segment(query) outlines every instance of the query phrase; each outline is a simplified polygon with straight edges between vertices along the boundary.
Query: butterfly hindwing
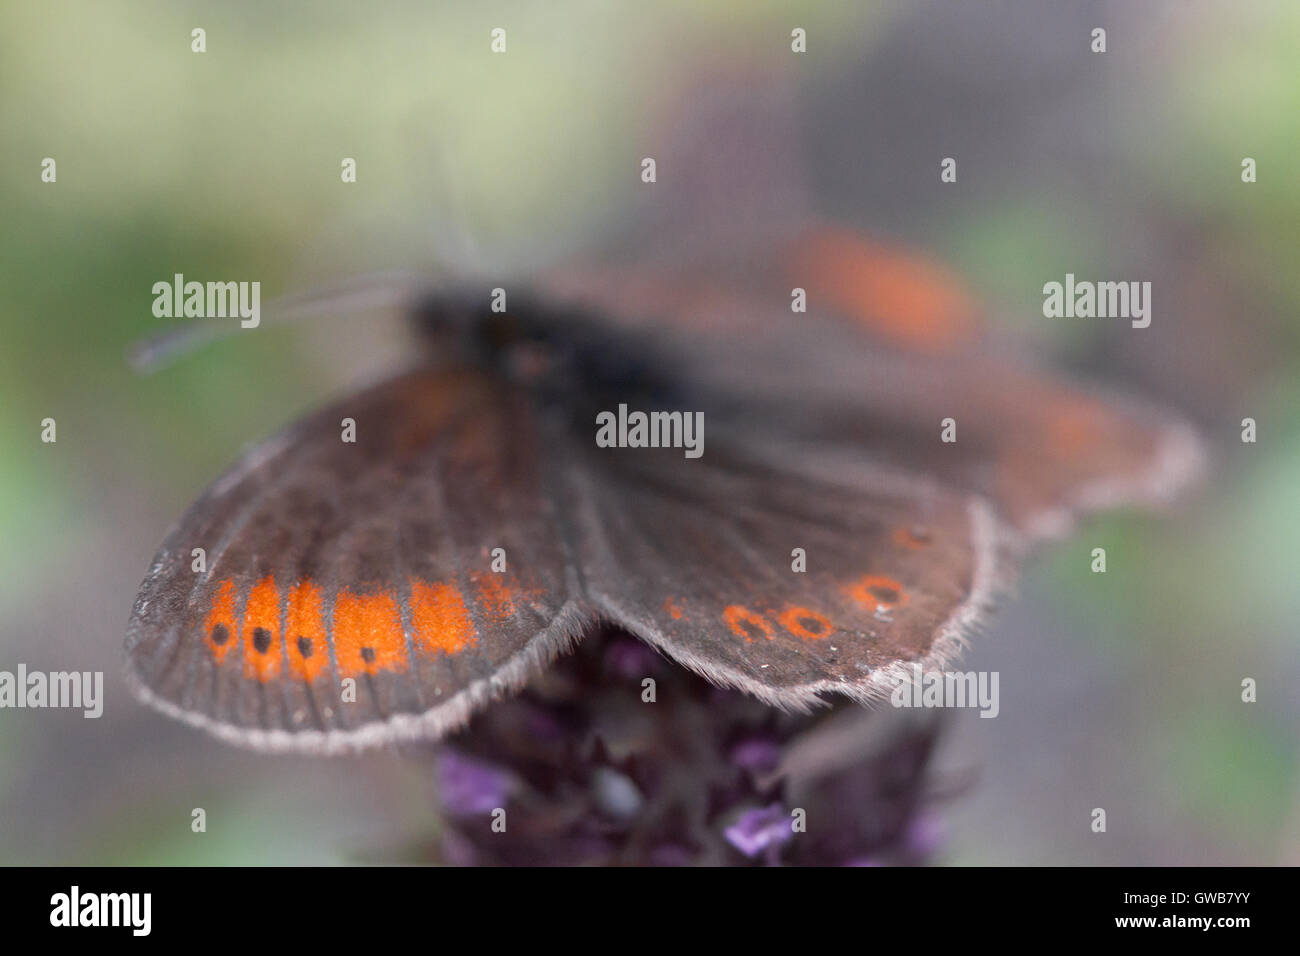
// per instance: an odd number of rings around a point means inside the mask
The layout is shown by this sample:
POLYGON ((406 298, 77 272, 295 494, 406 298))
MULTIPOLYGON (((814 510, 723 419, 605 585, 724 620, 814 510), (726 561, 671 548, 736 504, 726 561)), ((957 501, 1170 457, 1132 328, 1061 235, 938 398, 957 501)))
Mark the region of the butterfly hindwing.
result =
POLYGON ((804 709, 833 692, 864 700, 884 695, 902 666, 915 662, 935 668, 953 656, 996 585, 997 548, 993 521, 977 502, 914 478, 892 474, 856 457, 823 472, 732 448, 720 437, 698 461, 671 450, 607 451, 603 460, 576 471, 585 485, 581 497, 589 503, 577 530, 591 602, 603 613, 679 662, 720 684, 737 687, 780 707, 804 709))

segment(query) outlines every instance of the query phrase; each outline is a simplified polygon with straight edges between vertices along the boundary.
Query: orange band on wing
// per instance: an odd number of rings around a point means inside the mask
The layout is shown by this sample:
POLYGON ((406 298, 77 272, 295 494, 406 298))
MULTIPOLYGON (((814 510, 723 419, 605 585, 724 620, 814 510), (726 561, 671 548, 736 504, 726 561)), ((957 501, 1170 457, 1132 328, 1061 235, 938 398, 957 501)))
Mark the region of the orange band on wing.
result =
POLYGON ((976 332, 976 307, 957 280, 944 268, 916 256, 871 242, 844 230, 822 229, 805 236, 794 245, 789 280, 807 288, 812 308, 822 303, 843 311, 892 344, 922 352, 947 352, 976 332))
POLYGON ((376 673, 380 670, 404 671, 408 666, 399 608, 393 596, 385 591, 361 596, 342 589, 336 597, 333 618, 333 632, 336 657, 340 674, 344 677, 376 673))
POLYGON ((827 637, 833 629, 831 621, 823 615, 806 607, 790 607, 781 614, 778 619, 782 626, 790 633, 805 640, 815 640, 827 637))
POLYGON ((723 612, 723 618, 730 630, 737 635, 745 638, 747 642, 751 642, 761 635, 769 640, 773 639, 773 629, 770 623, 763 617, 742 606, 732 605, 725 608, 723 612))
POLYGON ((1108 419, 1113 420, 1113 415, 1099 403, 1083 396, 1067 395, 1049 402, 1047 406, 1048 446, 1057 458, 1063 460, 1073 460, 1093 453, 1105 438, 1108 419))
POLYGON ((412 580, 410 605, 411 621, 414 638, 424 650, 431 652, 439 651, 453 655, 477 642, 475 629, 461 593, 455 586, 443 583, 428 584, 412 580))
POLYGON ((268 576, 256 584, 249 593, 245 608, 242 632, 244 655, 244 676, 266 682, 280 673, 281 657, 280 601, 274 577, 268 576))
POLYGON ((852 598, 874 610, 881 608, 890 609, 904 606, 910 599, 900 583, 890 578, 878 575, 866 575, 849 587, 848 592, 852 598))
POLYGON ((220 582, 204 623, 204 639, 208 645, 216 661, 219 665, 235 642, 237 627, 235 612, 236 589, 232 580, 226 579, 220 582))
POLYGON ((515 614, 517 589, 505 580, 505 575, 500 573, 475 574, 474 582, 482 609, 491 620, 501 622, 515 614))
POLYGON ((291 590, 288 597, 286 621, 286 648, 290 671, 299 678, 312 682, 329 664, 328 638, 322 608, 322 591, 310 581, 302 581, 291 590))

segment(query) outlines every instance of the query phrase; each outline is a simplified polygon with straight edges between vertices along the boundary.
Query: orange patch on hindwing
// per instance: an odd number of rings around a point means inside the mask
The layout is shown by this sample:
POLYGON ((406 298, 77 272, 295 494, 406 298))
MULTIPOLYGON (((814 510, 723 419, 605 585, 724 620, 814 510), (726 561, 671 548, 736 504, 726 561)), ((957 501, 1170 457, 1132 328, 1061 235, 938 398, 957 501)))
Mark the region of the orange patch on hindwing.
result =
POLYGON ((874 611, 881 609, 893 609, 901 607, 908 603, 909 598, 907 593, 899 582, 881 575, 865 575, 847 588, 850 597, 874 611))
POLYGON ((723 618, 730 630, 738 636, 744 637, 748 643, 760 636, 766 637, 770 641, 773 637, 773 627, 763 616, 757 614, 745 607, 737 605, 732 605, 725 608, 723 612, 723 618))
POLYGON ((831 621, 823 615, 806 607, 793 606, 786 609, 778 618, 779 623, 790 633, 805 640, 818 640, 826 637, 834 630, 831 621))
POLYGON ((333 632, 336 658, 341 676, 354 676, 364 673, 373 675, 381 670, 403 671, 408 667, 399 606, 393 595, 385 591, 359 595, 343 589, 336 597, 333 616, 333 632))
POLYGON ((226 579, 219 583, 203 625, 204 631, 204 638, 216 662, 220 665, 234 643, 237 630, 235 611, 236 588, 232 580, 226 579))
POLYGON ((496 622, 502 622, 513 616, 522 604, 525 604, 530 593, 505 574, 493 572, 472 575, 479 606, 483 614, 489 619, 496 622))
POLYGON ((410 606, 411 622, 414 638, 421 648, 431 653, 437 651, 453 655, 477 642, 475 629, 460 591, 454 585, 438 582, 430 584, 412 579, 410 606))
POLYGON ((244 659, 243 676, 265 682, 279 676, 281 655, 280 599, 273 575, 260 580, 250 591, 245 606, 242 633, 244 659))
POLYGON ((312 682, 329 664, 328 639, 323 612, 322 592, 309 580, 298 583, 288 594, 285 637, 290 671, 299 678, 312 682))

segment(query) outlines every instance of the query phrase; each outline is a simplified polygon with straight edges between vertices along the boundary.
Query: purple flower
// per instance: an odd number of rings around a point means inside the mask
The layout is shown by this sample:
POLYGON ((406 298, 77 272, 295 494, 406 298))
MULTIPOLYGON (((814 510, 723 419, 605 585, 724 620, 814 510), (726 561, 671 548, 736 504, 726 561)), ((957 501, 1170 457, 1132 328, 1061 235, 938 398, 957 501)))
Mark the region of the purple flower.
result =
POLYGON ((724 834, 729 843, 748 857, 756 857, 770 848, 779 846, 789 841, 793 835, 791 820, 780 803, 774 803, 764 808, 745 811, 733 825, 725 829, 724 834))
POLYGON ((605 655, 606 666, 614 673, 624 678, 639 679, 649 675, 655 669, 659 656, 641 641, 633 639, 617 639, 610 642, 605 655))
POLYGON ((442 805, 453 815, 462 816, 491 813, 494 809, 505 806, 511 787, 511 779, 508 773, 486 762, 473 759, 449 749, 439 752, 436 771, 442 805))
POLYGON ((648 856, 648 863, 653 866, 668 867, 681 867, 688 866, 692 861, 692 854, 684 847, 674 844, 665 844, 652 849, 648 856))
POLYGON ((926 808, 926 767, 940 726, 938 721, 886 723, 891 715, 869 714, 848 700, 812 714, 784 714, 738 691, 719 688, 686 669, 674 666, 623 633, 608 630, 593 634, 534 678, 516 695, 504 697, 478 715, 445 748, 436 768, 444 814, 434 860, 459 865, 830 865, 844 863, 914 863, 932 842, 933 823, 910 825, 926 808), (494 829, 488 815, 498 806, 509 809, 509 828, 494 829), (657 683, 656 699, 646 701, 640 681, 652 673, 657 683), (797 840, 790 811, 795 805, 807 811, 797 840), (863 753, 847 760, 844 751, 863 753))
POLYGON ((782 750, 778 743, 767 738, 750 737, 739 742, 731 750, 729 756, 732 763, 751 772, 762 773, 774 770, 780 761, 782 750))
POLYGON ((943 823, 936 814, 924 812, 914 817, 909 824, 904 839, 905 848, 909 853, 922 860, 932 857, 942 845, 945 829, 943 823))

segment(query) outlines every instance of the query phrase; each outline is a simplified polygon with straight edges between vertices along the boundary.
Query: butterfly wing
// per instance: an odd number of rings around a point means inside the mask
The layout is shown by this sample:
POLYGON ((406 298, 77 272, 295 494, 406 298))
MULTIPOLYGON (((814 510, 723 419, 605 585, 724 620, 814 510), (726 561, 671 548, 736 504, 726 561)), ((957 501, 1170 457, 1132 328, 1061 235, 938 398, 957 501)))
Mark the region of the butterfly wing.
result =
POLYGON ((863 700, 883 696, 914 662, 933 669, 952 658, 992 596, 998 578, 995 521, 979 502, 916 477, 892 473, 856 454, 813 462, 783 459, 759 446, 719 437, 694 461, 671 449, 604 449, 585 453, 586 464, 570 470, 586 507, 575 511, 574 541, 584 560, 585 585, 592 604, 615 622, 717 684, 739 688, 773 705, 804 710, 831 692, 863 700))
POLYGON ((657 329, 662 338, 680 340, 681 376, 730 396, 757 421, 786 420, 785 429, 815 446, 866 448, 882 462, 988 498, 1005 524, 1025 539, 1062 535, 1079 512, 1127 504, 1159 504, 1168 500, 1202 470, 1203 453, 1192 429, 1174 416, 1131 399, 1076 384, 1060 373, 1040 370, 1010 342, 989 331, 977 301, 950 272, 922 255, 824 226, 761 248, 725 267, 661 271, 639 268, 594 273, 570 270, 543 280, 557 297, 624 317, 629 326, 657 329), (792 289, 805 294, 807 313, 791 311, 792 289))
POLYGON ((989 329, 975 298, 954 275, 930 259, 838 229, 821 227, 780 248, 785 279, 805 281, 821 312, 871 345, 854 350, 831 331, 821 340, 824 364, 835 365, 828 352, 844 350, 856 360, 823 380, 829 388, 863 396, 868 416, 847 408, 832 427, 851 439, 876 441, 887 457, 990 497, 1011 526, 1029 538, 1061 535, 1070 527, 1074 514, 1127 504, 1162 504, 1183 488, 1201 469, 1203 453, 1193 430, 1175 416, 1124 396, 1084 386, 1057 371, 1043 371, 1010 341, 989 329), (948 441, 934 441, 949 418, 948 441))
POLYGON ((1200 471, 1203 455, 1192 429, 1175 416, 1120 395, 1080 385, 1063 374, 1047 374, 1009 351, 979 350, 952 356, 921 355, 867 345, 845 329, 834 329, 813 337, 789 336, 782 348, 731 346, 734 363, 705 372, 719 388, 742 395, 758 419, 786 418, 789 430, 811 446, 868 448, 881 461, 989 499, 1006 525, 1025 540, 1058 536, 1069 530, 1077 514, 1129 504, 1158 505, 1168 501, 1200 471))
POLYGON ((202 496, 168 537, 141 588, 127 634, 127 675, 138 694, 165 711, 233 742, 273 750, 343 751, 404 737, 429 737, 464 722, 477 705, 524 682, 530 666, 543 663, 579 636, 591 617, 582 608, 547 498, 541 449, 546 437, 525 396, 480 371, 426 369, 391 379, 307 418, 252 451, 202 496))

